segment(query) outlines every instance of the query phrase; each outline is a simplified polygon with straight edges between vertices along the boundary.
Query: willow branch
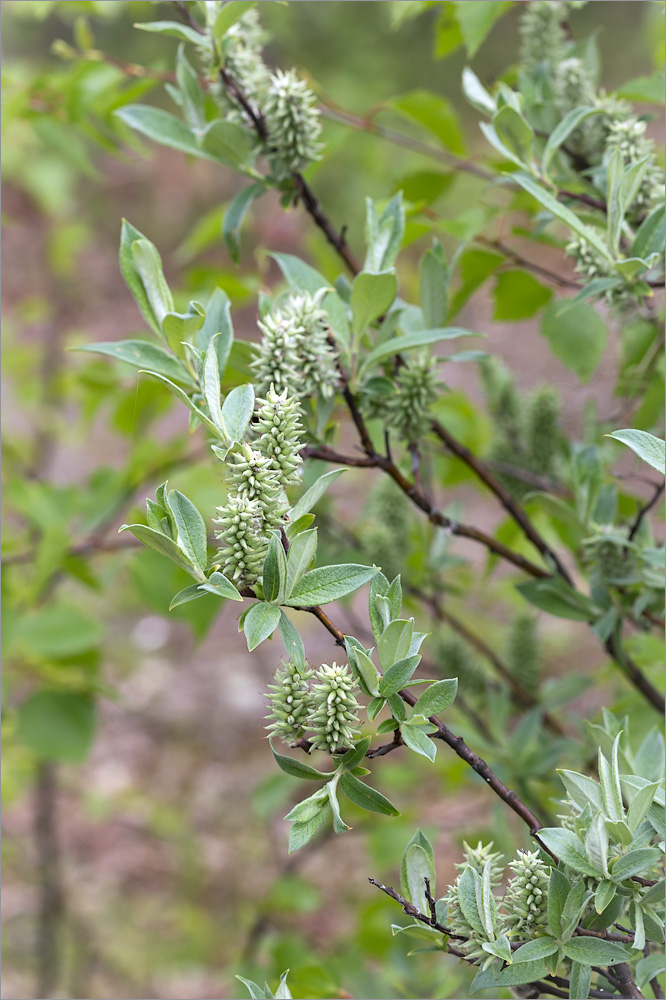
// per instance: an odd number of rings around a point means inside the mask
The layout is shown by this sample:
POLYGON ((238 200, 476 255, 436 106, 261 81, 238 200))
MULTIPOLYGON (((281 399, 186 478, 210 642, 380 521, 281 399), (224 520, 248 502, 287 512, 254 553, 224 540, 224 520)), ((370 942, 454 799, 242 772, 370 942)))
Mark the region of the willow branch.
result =
POLYGON ((628 540, 632 541, 637 534, 641 526, 643 520, 649 512, 657 503, 664 493, 665 483, 661 482, 655 489, 654 494, 650 500, 641 507, 633 523, 628 536, 628 540))

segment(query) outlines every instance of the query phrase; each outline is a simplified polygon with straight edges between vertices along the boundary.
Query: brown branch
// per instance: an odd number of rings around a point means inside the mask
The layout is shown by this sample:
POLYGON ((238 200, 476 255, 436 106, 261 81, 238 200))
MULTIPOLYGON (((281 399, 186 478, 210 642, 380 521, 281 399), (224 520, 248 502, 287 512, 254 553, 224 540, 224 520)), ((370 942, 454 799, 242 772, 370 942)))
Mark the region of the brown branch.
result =
MULTIPOLYGON (((423 913, 413 904, 392 887, 384 884, 370 877, 368 881, 398 903, 402 908, 404 913, 413 918, 436 930, 446 936, 458 940, 466 941, 467 937, 453 933, 448 927, 438 922, 433 911, 430 916, 423 913)), ((461 958, 466 958, 465 954, 459 950, 454 948, 449 952, 461 958)), ((427 891, 429 896, 429 882, 426 878, 428 885, 427 891)))
POLYGON ((620 963, 613 968, 620 988, 622 997, 627 998, 643 998, 643 995, 636 985, 632 975, 630 967, 627 963, 620 963))
POLYGON ((498 251, 523 268, 541 276, 546 280, 555 284, 562 288, 568 288, 580 291, 581 285, 573 279, 558 274, 523 256, 513 248, 508 246, 498 239, 490 239, 478 234, 474 237, 474 241, 498 251))
POLYGON ((628 541, 633 541, 641 526, 643 520, 648 513, 657 503, 664 492, 665 484, 663 481, 655 489, 654 494, 650 500, 641 507, 635 519, 628 536, 628 541))
POLYGON ((293 173, 293 179, 299 198, 306 210, 317 226, 324 234, 328 242, 336 251, 353 275, 360 273, 361 267, 347 245, 344 230, 337 232, 324 212, 320 203, 310 186, 300 173, 293 173))
POLYGON ((570 199, 602 212, 605 214, 607 210, 606 203, 601 200, 584 193, 574 192, 567 189, 560 189, 557 195, 559 200, 570 199))
POLYGON ((58 792, 56 766, 52 761, 42 761, 37 766, 34 790, 34 833, 37 853, 38 903, 36 940, 37 974, 37 996, 46 1000, 56 995, 60 974, 60 931, 64 908, 64 895, 61 878, 60 852, 57 825, 57 800, 58 792))
POLYGON ((344 455, 325 445, 313 446, 315 445, 307 445, 299 451, 303 457, 328 462, 335 464, 347 465, 351 467, 363 467, 376 468, 377 464, 374 458, 366 457, 366 458, 344 455))
POLYGON ((666 703, 663 695, 652 684, 639 668, 622 648, 620 632, 616 630, 603 644, 608 653, 634 687, 641 692, 649 703, 663 715, 666 710, 666 703))

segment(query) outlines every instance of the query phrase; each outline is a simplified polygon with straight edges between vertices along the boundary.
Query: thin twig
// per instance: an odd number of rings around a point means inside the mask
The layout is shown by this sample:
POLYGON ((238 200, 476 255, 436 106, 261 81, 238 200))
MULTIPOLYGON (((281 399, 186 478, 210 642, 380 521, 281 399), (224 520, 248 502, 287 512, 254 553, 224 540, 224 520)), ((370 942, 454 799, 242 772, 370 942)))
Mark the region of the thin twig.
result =
POLYGON ((57 803, 58 793, 56 765, 51 761, 42 761, 37 766, 34 790, 34 833, 37 851, 37 862, 39 891, 37 919, 37 996, 47 1000, 55 995, 60 977, 60 931, 64 908, 64 896, 61 879, 60 852, 57 825, 57 803))
POLYGON ((628 537, 628 541, 633 541, 641 526, 643 520, 648 513, 657 503, 664 492, 665 484, 663 481, 655 489, 654 494, 650 500, 641 507, 630 530, 628 537))

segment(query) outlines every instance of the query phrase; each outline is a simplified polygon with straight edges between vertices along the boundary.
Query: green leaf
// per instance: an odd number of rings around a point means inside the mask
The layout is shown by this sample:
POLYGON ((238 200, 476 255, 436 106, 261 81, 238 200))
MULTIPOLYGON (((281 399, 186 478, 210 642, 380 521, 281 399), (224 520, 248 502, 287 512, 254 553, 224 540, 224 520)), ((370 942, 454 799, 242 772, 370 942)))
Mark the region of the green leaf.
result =
POLYGON ((280 609, 274 605, 263 602, 258 602, 250 608, 244 621, 243 628, 247 641, 248 650, 251 651, 272 634, 280 622, 280 609))
POLYGON ((190 388, 194 388, 196 384, 188 371, 170 352, 158 345, 151 342, 135 339, 128 339, 114 342, 101 342, 73 347, 69 350, 101 354, 127 363, 139 369, 149 369, 165 376, 190 388))
POLYGON ((541 162, 541 168, 544 175, 548 172, 553 156, 582 122, 591 116, 601 113, 601 109, 582 106, 573 109, 564 116, 550 134, 543 152, 541 162))
POLYGON ((599 616, 600 611, 589 598, 570 587, 565 581, 555 578, 544 578, 519 584, 515 587, 530 604, 557 617, 573 620, 586 621, 593 621, 599 616))
POLYGON ((481 122, 479 126, 487 141, 500 153, 502 157, 519 167, 524 168, 525 164, 503 141, 498 134, 494 126, 485 122, 481 122))
POLYGON ((385 671, 383 676, 379 685, 379 691, 382 696, 387 697, 400 691, 411 678, 419 663, 421 658, 419 655, 414 655, 403 658, 394 663, 385 671))
POLYGON ((333 780, 327 783, 326 789, 333 816, 334 828, 334 832, 339 834, 347 830, 352 829, 342 820, 336 790, 336 782, 333 780))
POLYGON ((80 692, 43 689, 30 696, 18 709, 17 732, 19 740, 40 757, 45 759, 81 762, 86 758, 93 740, 96 726, 96 714, 94 702, 90 695, 80 692))
POLYGON ((406 887, 405 896, 423 913, 429 913, 429 908, 425 888, 425 877, 431 881, 431 893, 434 888, 434 867, 431 858, 426 850, 419 844, 415 843, 408 847, 403 856, 403 869, 405 877, 406 887))
POLYGON ((562 916, 565 904, 571 888, 570 884, 564 874, 554 867, 550 873, 547 903, 548 920, 551 931, 557 939, 562 939, 562 916))
POLYGON ((532 177, 526 174, 514 173, 510 177, 538 201, 554 216, 562 221, 572 230, 577 233, 588 243, 610 264, 613 260, 608 248, 593 229, 584 224, 579 217, 555 198, 547 189, 543 187, 532 177))
POLYGON ((664 972, 665 968, 665 961, 663 953, 654 953, 638 961, 636 968, 635 982, 639 990, 643 991, 645 987, 650 981, 664 972))
POLYGON ((202 327, 205 317, 205 311, 199 302, 190 302, 186 313, 169 312, 164 315, 161 326, 165 338, 169 346, 176 356, 184 359, 186 355, 185 342, 193 342, 196 332, 202 327))
POLYGON ((183 43, 178 48, 176 67, 177 81, 185 117, 191 128, 201 129, 205 123, 206 117, 204 95, 196 73, 185 56, 183 43))
POLYGON ((606 436, 611 437, 629 447, 638 457, 662 474, 666 472, 665 459, 665 442, 646 431, 632 429, 617 430, 606 436))
POLYGON ((121 236, 119 252, 119 258, 120 268, 126 283, 146 321, 155 334, 162 338, 161 327, 155 316, 142 280, 135 263, 132 248, 135 242, 146 239, 144 235, 134 227, 124 218, 121 229, 121 236))
POLYGON ((104 635, 104 630, 99 621, 74 607, 59 601, 51 600, 48 605, 25 615, 21 618, 13 629, 12 640, 34 655, 51 659, 60 659, 78 655, 98 646, 104 635))
POLYGON ((361 363, 361 371, 365 371, 382 361, 397 354, 437 343, 441 341, 455 339, 462 336, 479 336, 479 334, 460 328, 453 327, 447 328, 419 331, 392 338, 374 348, 361 363))
POLYGON ((437 749, 431 738, 420 727, 404 725, 401 728, 401 732, 404 742, 409 749, 425 757, 432 762, 434 761, 437 749))
POLYGON ((664 105, 664 70, 655 70, 651 75, 638 77, 623 84, 617 91, 617 96, 630 101, 641 103, 652 103, 660 105, 664 105))
POLYGON ((643 848, 630 851, 613 864, 611 870, 611 877, 614 882, 621 882, 655 866, 661 858, 661 851, 657 848, 643 848))
POLYGON ((219 572, 213 572, 206 582, 200 585, 199 589, 223 598, 242 602, 243 599, 234 584, 225 577, 219 572))
POLYGON ((502 143, 514 153, 520 163, 529 166, 532 161, 532 149, 534 137, 534 131, 524 116, 515 108, 508 104, 504 104, 493 116, 493 126, 502 143))
POLYGON ((241 126, 235 123, 221 119, 216 119, 208 124, 200 136, 198 154, 235 168, 247 166, 250 159, 251 148, 247 131, 241 126))
POLYGON ((289 757, 278 753, 274 748, 272 742, 269 741, 274 758, 279 767, 286 773, 299 779, 312 780, 324 780, 328 781, 331 777, 331 773, 323 772, 316 769, 298 759, 289 757))
POLYGON ((591 965, 573 961, 571 967, 569 996, 570 1000, 588 1000, 591 981, 591 965))
POLYGON ((407 118, 417 123, 435 135, 442 145, 457 155, 465 155, 465 141, 457 115, 451 103, 444 97, 423 89, 416 89, 394 98, 386 103, 407 118))
POLYGON ((469 67, 464 67, 462 75, 462 86, 463 92, 468 101, 476 108, 481 111, 492 116, 495 112, 497 108, 495 100, 482 84, 478 77, 469 67))
POLYGON ((325 804, 312 818, 305 822, 294 822, 291 828, 289 836, 289 844, 288 853, 291 854, 307 844, 316 834, 327 821, 331 811, 330 804, 327 800, 325 804))
POLYGON ((253 201, 265 193, 265 187, 261 184, 253 184, 238 192, 227 207, 224 215, 223 230, 223 237, 233 261, 238 264, 240 256, 240 230, 246 214, 253 201))
POLYGON ((573 831, 556 827, 554 828, 543 828, 538 831, 538 837, 564 864, 583 874, 599 878, 603 876, 602 872, 590 862, 586 854, 584 844, 573 831))
POLYGON ((212 294, 206 306, 206 317, 202 326, 196 333, 195 345, 199 351, 206 352, 210 343, 213 338, 218 361, 218 371, 221 379, 224 375, 234 337, 230 313, 230 302, 227 294, 221 288, 217 287, 212 294))
MULTIPOLYGON (((280 982, 276 991, 274 1000, 292 1000, 292 995, 288 987, 286 982, 289 971, 288 969, 280 976, 280 982)), ((234 0, 232 0, 233 4, 234 0)))
POLYGON ((663 252, 665 237, 664 224, 665 208, 663 204, 658 206, 646 217, 637 232, 629 253, 631 258, 649 258, 651 254, 663 252))
POLYGON ((212 28, 212 35, 216 42, 219 42, 228 31, 239 19, 242 15, 255 6, 254 0, 231 0, 231 2, 225 3, 216 18, 212 28))
POLYGON ((609 837, 603 814, 598 814, 591 822, 585 837, 585 847, 587 855, 590 861, 595 868, 599 868, 607 878, 609 877, 608 866, 608 847, 609 837))
POLYGON ((308 570, 315 558, 317 547, 317 529, 309 529, 298 534, 291 540, 286 562, 286 573, 284 593, 285 599, 289 597, 294 587, 302 578, 308 570))
POLYGON ((178 534, 178 543, 192 562, 202 571, 207 564, 207 537, 205 523, 201 514, 192 502, 183 494, 176 490, 171 490, 168 495, 167 502, 176 523, 178 534))
POLYGON ((560 359, 565 366, 572 371, 583 381, 588 381, 602 359, 607 343, 607 333, 605 324, 594 308, 587 302, 564 299, 556 299, 546 308, 541 321, 541 332, 549 342, 553 354, 560 359))
POLYGON ((351 303, 353 318, 353 330, 357 333, 361 333, 380 316, 387 312, 395 298, 397 287, 397 281, 394 271, 385 271, 378 273, 361 272, 355 279, 352 290, 351 303))
POLYGON ((595 894, 595 909, 598 914, 602 913, 613 899, 617 891, 617 887, 612 881, 606 880, 601 880, 598 885, 595 894))
POLYGON ((453 703, 457 692, 458 678, 440 680, 430 685, 419 699, 412 712, 428 717, 444 711, 453 703))
MULTIPOLYGON (((409 894, 410 888, 410 881, 408 875, 407 862, 411 846, 417 846, 425 853, 427 861, 427 866, 431 871, 424 873, 430 878, 431 884, 431 891, 434 896, 435 890, 435 874, 434 853, 432 845, 427 836, 418 828, 411 838, 404 851, 401 862, 401 890, 403 895, 407 898, 411 898, 409 894)), ((428 912, 427 905, 424 912, 428 912)))
POLYGON ((279 604, 284 599, 287 577, 287 560, 280 536, 277 532, 273 532, 263 566, 262 581, 264 599, 269 602, 279 604))
POLYGON ((179 606, 201 598, 205 595, 205 591, 201 589, 200 585, 194 584, 183 589, 176 594, 172 599, 169 605, 169 611, 179 606))
POLYGON ((561 933, 560 937, 562 942, 567 941, 574 933, 583 913, 586 909, 593 893, 587 887, 584 881, 577 882, 568 895, 562 911, 561 924, 561 933))
POLYGON ((405 228, 405 212, 402 200, 402 193, 398 192, 388 203, 378 217, 375 203, 366 196, 366 222, 365 231, 367 251, 363 270, 367 272, 378 273, 393 267, 404 236, 405 228))
POLYGON ((178 38, 185 41, 189 41, 197 45, 201 45, 203 37, 199 32, 189 26, 172 21, 154 21, 152 22, 139 22, 132 25, 138 29, 144 31, 162 34, 178 38))
POLYGON ((294 255, 273 252, 269 255, 274 258, 288 283, 297 291, 306 291, 313 294, 322 288, 330 288, 330 283, 319 272, 294 255))
POLYGON ((629 807, 627 817, 627 825, 634 832, 645 818, 656 793, 660 786, 660 782, 655 782, 645 786, 635 793, 629 807))
POLYGON ((141 524, 123 525, 119 528, 119 533, 129 529, 141 542, 168 557, 193 577, 200 582, 206 582, 205 574, 188 556, 182 548, 172 539, 160 532, 141 524))
POLYGON ((369 736, 360 740, 353 749, 347 750, 345 754, 340 757, 340 764, 347 770, 352 770, 356 767, 363 761, 371 743, 371 737, 369 736))
POLYGON ((395 619, 385 628, 378 641, 378 654, 381 667, 386 670, 395 662, 404 658, 409 652, 413 631, 413 619, 395 619))
POLYGON ((544 286, 531 275, 524 271, 518 270, 501 271, 496 277, 493 291, 494 307, 493 318, 499 321, 519 321, 531 318, 552 299, 552 291, 544 286))
POLYGON ((364 810, 381 813, 385 815, 396 816, 400 813, 385 796, 349 773, 343 772, 340 778, 340 785, 345 795, 353 802, 364 810))
POLYGON ((197 143, 191 128, 175 116, 161 109, 145 105, 135 104, 130 104, 116 110, 114 114, 131 128, 150 139, 160 144, 197 157, 206 156, 210 159, 197 143))
POLYGON ((595 810, 601 811, 603 807, 602 795, 600 785, 593 779, 579 773, 563 769, 556 769, 571 799, 583 809, 589 802, 595 810))
POLYGON ((378 686, 379 675, 377 669, 369 655, 362 649, 352 647, 348 653, 355 669, 359 683, 364 691, 371 697, 377 697, 379 693, 378 686))
POLYGON ((475 55, 495 23, 500 18, 511 8, 512 3, 504 0, 490 4, 483 0, 455 0, 454 5, 456 14, 456 18, 462 34, 467 52, 470 58, 475 55))
POLYGON ((558 943, 551 938, 543 937, 528 942, 517 949, 513 954, 513 964, 515 965, 530 961, 536 961, 544 959, 558 951, 558 943))
POLYGON ((424 253, 419 263, 419 301, 427 329, 438 329, 443 327, 446 321, 448 310, 449 271, 442 253, 432 249, 424 253))
POLYGON ((249 383, 235 387, 226 397, 222 406, 222 417, 227 434, 233 442, 242 442, 253 412, 255 399, 253 386, 249 383))
POLYGON ((279 628, 284 647, 288 657, 297 667, 301 672, 305 667, 305 649, 301 638, 296 628, 283 611, 280 614, 279 628))
POLYGON ((216 341, 222 334, 218 333, 211 338, 207 345, 203 370, 202 387, 203 393, 211 418, 223 437, 229 437, 222 414, 220 399, 221 400, 220 377, 217 352, 215 347, 216 341))
POLYGON ((592 965, 611 966, 631 959, 631 953, 621 945, 617 943, 589 937, 573 937, 563 945, 565 955, 572 960, 584 964, 592 965))
POLYGON ((145 239, 138 239, 131 245, 131 254, 135 271, 142 283, 151 309, 156 322, 161 329, 164 318, 174 307, 172 296, 163 274, 161 258, 155 246, 149 241, 145 239))
POLYGON ((348 470, 345 468, 338 468, 323 474, 315 482, 299 499, 289 511, 288 514, 290 521, 294 522, 304 515, 310 512, 320 498, 338 477, 348 470))
POLYGON ((370 580, 377 571, 375 567, 369 567, 358 564, 338 564, 313 569, 298 582, 286 603, 292 606, 309 607, 328 603, 342 598, 354 592, 370 580))
POLYGON ((538 981, 550 972, 544 959, 538 961, 521 963, 517 965, 513 964, 496 973, 492 966, 477 973, 469 988, 471 993, 477 993, 484 990, 521 985, 538 981))
POLYGON ((478 935, 485 936, 482 916, 479 907, 481 883, 479 874, 469 865, 463 871, 459 878, 458 889, 458 902, 466 920, 478 935))

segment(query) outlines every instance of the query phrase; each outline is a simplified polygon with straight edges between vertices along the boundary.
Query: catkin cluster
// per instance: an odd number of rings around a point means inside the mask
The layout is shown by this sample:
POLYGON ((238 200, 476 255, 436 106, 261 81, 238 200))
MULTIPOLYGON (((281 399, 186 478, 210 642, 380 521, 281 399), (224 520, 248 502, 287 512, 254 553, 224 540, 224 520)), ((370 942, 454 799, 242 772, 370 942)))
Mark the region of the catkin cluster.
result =
POLYGON ((359 705, 356 697, 359 692, 348 665, 322 664, 316 671, 308 670, 302 673, 290 662, 279 667, 275 676, 275 683, 269 686, 270 714, 266 717, 271 720, 268 730, 288 743, 298 739, 307 733, 313 748, 330 753, 352 745, 361 733, 357 729, 359 705))
POLYGON ((322 128, 314 94, 295 70, 271 72, 263 61, 263 48, 266 38, 255 10, 246 11, 227 31, 218 47, 213 41, 212 30, 216 17, 224 5, 211 5, 207 38, 200 48, 209 81, 210 91, 227 120, 248 128, 255 153, 266 155, 276 181, 284 181, 321 157, 323 147, 319 141, 322 128), (220 74, 222 69, 242 94, 252 110, 252 115, 227 87, 220 74), (260 135, 256 127, 257 120, 263 123, 265 135, 260 135))
POLYGON ((335 352, 328 340, 329 318, 321 303, 328 290, 322 289, 313 295, 306 293, 290 296, 285 304, 265 316, 258 324, 263 336, 258 348, 257 356, 251 364, 261 393, 271 384, 300 397, 320 397, 326 399, 332 397, 339 383, 339 374, 335 352))
POLYGON ((281 527, 288 504, 284 488, 298 480, 297 470, 301 460, 299 453, 301 446, 298 400, 288 396, 286 390, 279 394, 271 384, 265 399, 258 400, 259 407, 253 444, 241 443, 227 456, 229 490, 225 504, 217 508, 218 517, 213 521, 218 527, 216 537, 220 542, 217 557, 225 576, 245 586, 252 586, 260 577, 272 531, 281 527))
POLYGON ((539 936, 540 931, 547 923, 547 907, 549 876, 550 871, 539 857, 538 852, 519 851, 517 858, 508 865, 514 875, 509 881, 503 902, 508 927, 512 934, 522 940, 529 939, 539 936))

